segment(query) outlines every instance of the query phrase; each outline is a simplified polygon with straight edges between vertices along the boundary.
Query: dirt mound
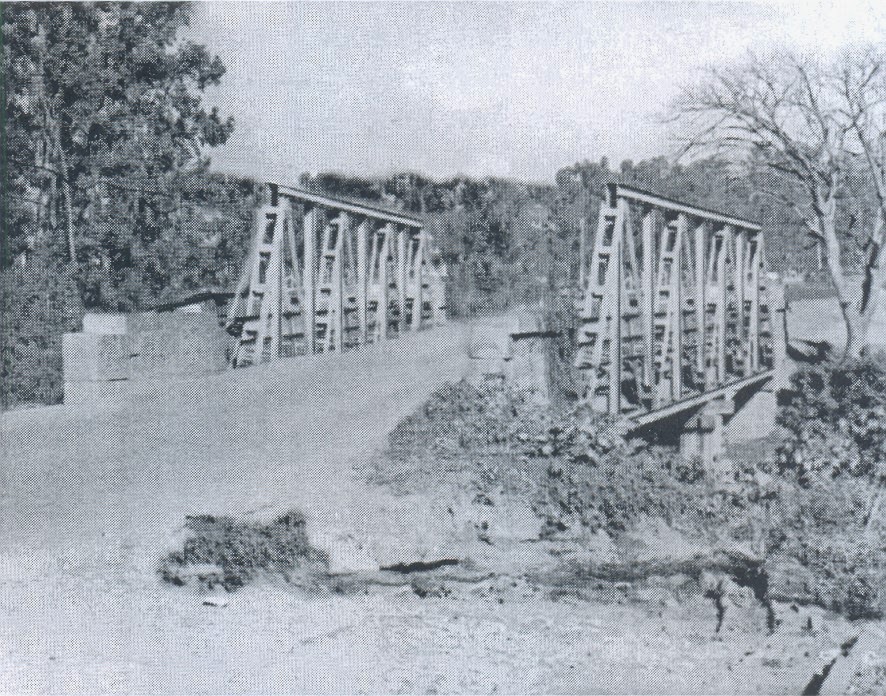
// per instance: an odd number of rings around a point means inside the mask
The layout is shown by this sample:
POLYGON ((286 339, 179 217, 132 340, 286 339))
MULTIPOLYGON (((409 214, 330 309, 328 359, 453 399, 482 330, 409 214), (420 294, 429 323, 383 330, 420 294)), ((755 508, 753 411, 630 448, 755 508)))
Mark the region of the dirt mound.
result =
POLYGON ((304 585, 318 585, 326 574, 328 559, 324 553, 311 547, 308 540, 304 515, 296 511, 291 511, 267 524, 240 522, 228 517, 217 517, 205 515, 187 517, 185 526, 193 535, 185 541, 181 551, 170 553, 160 564, 159 573, 164 580, 176 585, 198 584, 208 589, 220 586, 229 592, 243 586, 261 574, 282 576, 287 582, 304 585))

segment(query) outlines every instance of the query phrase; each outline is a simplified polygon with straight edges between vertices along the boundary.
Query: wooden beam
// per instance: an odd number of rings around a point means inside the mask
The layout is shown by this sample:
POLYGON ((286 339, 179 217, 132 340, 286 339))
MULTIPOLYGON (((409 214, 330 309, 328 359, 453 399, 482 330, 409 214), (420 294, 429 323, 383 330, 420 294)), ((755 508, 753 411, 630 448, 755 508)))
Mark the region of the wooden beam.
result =
POLYGON ((380 294, 378 302, 377 316, 377 320, 379 324, 379 338, 381 341, 388 339, 389 323, 389 317, 388 313, 389 305, 389 265, 388 261, 391 251, 391 239, 395 229, 393 224, 389 223, 382 228, 383 239, 381 244, 379 273, 380 271, 380 294))
POLYGON ((614 289, 611 325, 609 339, 610 364, 609 369, 609 394, 608 399, 609 413, 615 415, 621 413, 622 360, 622 311, 624 282, 623 255, 624 237, 626 233, 627 212, 627 202, 618 200, 613 234, 612 253, 607 271, 607 281, 614 289))
POLYGON ((321 194, 310 192, 291 186, 278 185, 279 195, 295 200, 357 215, 414 228, 419 228, 423 226, 422 221, 417 218, 358 202, 346 201, 321 194))
POLYGON ((750 324, 749 345, 750 359, 750 370, 753 374, 759 369, 760 355, 760 271, 762 263, 762 235, 755 235, 753 240, 748 243, 753 246, 753 250, 750 254, 751 271, 750 324))
POLYGON ((751 221, 736 217, 731 215, 686 204, 639 189, 619 184, 612 184, 608 195, 649 205, 676 213, 683 213, 694 218, 733 226, 753 231, 761 231, 760 225, 751 221))
POLYGON ((260 304, 258 329, 253 360, 253 365, 262 362, 264 355, 264 347, 266 339, 270 338, 271 343, 270 357, 275 360, 277 344, 275 335, 277 327, 278 315, 276 311, 279 297, 279 280, 278 275, 280 230, 280 215, 276 208, 264 208, 264 224, 260 229, 261 239, 259 248, 261 252, 270 246, 270 253, 267 260, 260 304), (271 229, 272 238, 269 246, 264 240, 265 231, 271 229))
POLYGON ((702 223, 695 228, 695 253, 694 266, 696 319, 697 323, 697 371, 701 375, 702 383, 706 384, 706 380, 707 300, 707 282, 705 277, 707 241, 706 237, 708 224, 702 223))
POLYGON ((584 292, 586 288, 587 268, 586 260, 587 252, 587 224, 583 215, 579 222, 579 285, 580 291, 584 292))
POLYGON ((717 264, 718 294, 717 339, 717 362, 716 383, 721 384, 725 382, 726 376, 726 341, 727 289, 726 266, 726 256, 729 246, 732 242, 733 229, 728 225, 723 228, 721 235, 721 241, 717 264))
POLYGON ((317 353, 316 336, 317 260, 316 236, 318 211, 315 207, 311 207, 306 210, 303 220, 303 257, 304 307, 303 311, 307 355, 317 353))
POLYGON ((769 370, 749 377, 741 378, 720 386, 708 392, 690 397, 654 410, 644 413, 636 413, 628 416, 639 428, 656 422, 712 401, 718 400, 731 393, 735 393, 755 385, 763 383, 773 378, 775 370, 769 370))
POLYGON ((655 212, 650 208, 646 208, 642 221, 642 237, 643 257, 641 279, 641 312, 642 316, 644 352, 643 361, 643 376, 644 384, 651 389, 655 389, 654 338, 655 288, 655 265, 656 253, 654 239, 655 212))
POLYGON ((335 259, 333 265, 333 282, 332 300, 334 304, 335 321, 334 338, 334 345, 336 352, 340 353, 344 351, 345 343, 345 321, 344 300, 345 292, 344 281, 346 237, 349 232, 350 222, 348 213, 342 211, 337 218, 338 225, 335 249, 335 259))
POLYGON ((407 249, 407 231, 400 227, 397 231, 397 256, 396 277, 399 312, 398 332, 401 336, 405 331, 407 326, 406 317, 406 299, 407 295, 406 290, 408 268, 406 259, 407 249))
POLYGON ((284 254, 286 247, 286 235, 288 231, 286 227, 288 220, 282 207, 278 206, 277 210, 279 211, 277 216, 274 240, 274 250, 277 258, 273 261, 275 275, 274 282, 274 290, 275 300, 273 308, 274 316, 274 324, 272 333, 271 352, 271 360, 280 359, 282 354, 283 314, 283 282, 284 254))
POLYGON ((368 236, 372 230, 372 224, 368 219, 364 219, 357 227, 357 298, 360 344, 365 345, 368 341, 368 285, 367 262, 367 244, 368 236))
POLYGON ((746 376, 749 374, 749 362, 746 355, 747 347, 745 340, 745 328, 744 324, 745 312, 745 289, 748 270, 746 264, 746 234, 744 230, 737 230, 735 236, 735 256, 734 261, 735 281, 734 293, 736 304, 736 333, 738 349, 743 356, 741 368, 741 373, 746 376))
POLYGON ((672 354, 672 390, 671 395, 673 400, 678 400, 682 397, 683 387, 683 357, 682 353, 684 324, 683 307, 683 250, 687 233, 688 220, 685 213, 679 213, 677 220, 677 236, 674 251, 674 269, 675 276, 673 285, 674 291, 673 299, 675 310, 675 315, 673 319, 672 336, 673 341, 672 354))
POLYGON ((241 267, 241 273, 228 313, 226 327, 230 327, 236 318, 243 315, 250 316, 249 305, 251 301, 250 294, 250 285, 256 277, 257 268, 256 263, 260 241, 261 228, 260 213, 256 212, 256 222, 253 229, 255 230, 250 241, 250 247, 241 267))
POLYGON ((414 267, 414 280, 415 288, 413 300, 412 321, 412 331, 418 331, 421 327, 421 322, 423 311, 423 275, 425 232, 423 228, 417 233, 417 246, 415 254, 414 267))

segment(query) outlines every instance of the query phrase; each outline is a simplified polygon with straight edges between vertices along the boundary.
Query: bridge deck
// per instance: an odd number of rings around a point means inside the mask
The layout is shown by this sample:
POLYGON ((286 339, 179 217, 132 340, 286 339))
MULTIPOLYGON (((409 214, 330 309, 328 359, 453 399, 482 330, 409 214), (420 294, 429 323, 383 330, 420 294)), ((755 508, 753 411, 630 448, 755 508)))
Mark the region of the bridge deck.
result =
POLYGON ((698 407, 710 402, 729 396, 745 389, 762 386, 766 382, 774 378, 775 370, 768 370, 761 373, 731 382, 716 389, 671 403, 664 407, 644 412, 640 411, 628 415, 630 419, 638 427, 643 427, 666 419, 678 414, 698 407))

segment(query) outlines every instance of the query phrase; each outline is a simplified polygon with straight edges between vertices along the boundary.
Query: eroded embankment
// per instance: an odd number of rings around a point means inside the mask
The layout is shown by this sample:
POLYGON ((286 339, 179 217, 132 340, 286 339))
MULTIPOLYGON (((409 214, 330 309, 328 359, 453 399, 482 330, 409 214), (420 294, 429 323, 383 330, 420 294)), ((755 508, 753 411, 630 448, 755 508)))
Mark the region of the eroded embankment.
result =
POLYGON ((778 528, 779 519, 791 519, 792 510, 774 509, 786 492, 753 465, 738 463, 728 472, 713 475, 668 449, 626 439, 617 425, 577 412, 558 411, 535 404, 529 394, 513 394, 494 386, 478 389, 462 384, 445 388, 395 430, 388 451, 375 459, 364 483, 372 501, 385 501, 361 533, 401 549, 394 562, 378 560, 373 569, 331 572, 328 556, 310 548, 303 518, 294 513, 267 525, 244 525, 229 519, 194 518, 187 523, 195 537, 164 562, 161 572, 172 582, 233 590, 252 580, 274 577, 313 591, 374 593, 398 586, 423 602, 475 602, 481 597, 502 603, 571 601, 589 609, 611 604, 659 614, 665 631, 675 612, 692 610, 706 650, 719 641, 746 645, 738 660, 768 651, 761 667, 774 670, 785 664, 803 665, 802 686, 815 690, 830 676, 832 653, 855 637, 844 620, 814 605, 830 606, 828 595, 799 595, 790 588, 790 565, 784 564, 793 527, 778 528))

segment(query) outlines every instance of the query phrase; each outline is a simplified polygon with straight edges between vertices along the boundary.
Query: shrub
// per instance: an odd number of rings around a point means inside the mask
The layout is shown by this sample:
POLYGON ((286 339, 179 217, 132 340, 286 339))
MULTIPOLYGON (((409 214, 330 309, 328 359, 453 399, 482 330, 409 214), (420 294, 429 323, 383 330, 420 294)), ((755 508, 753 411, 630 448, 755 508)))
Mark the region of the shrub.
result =
POLYGON ((462 381, 454 385, 448 384, 437 390, 422 407, 399 423, 389 437, 389 452, 395 459, 408 459, 416 455, 430 454, 436 457, 503 447, 508 441, 508 428, 525 397, 492 385, 477 387, 462 381))
POLYGON ((279 574, 291 580, 295 574, 308 575, 327 566, 328 560, 324 554, 310 546, 305 528, 305 519, 300 513, 292 511, 267 524, 253 524, 235 521, 231 518, 206 515, 186 517, 186 527, 194 534, 185 541, 181 551, 171 553, 160 565, 160 574, 165 580, 174 584, 185 584, 190 576, 189 569, 200 566, 216 568, 216 572, 205 571, 201 578, 207 580, 210 586, 216 582, 228 590, 238 589, 262 573, 279 574))
POLYGON ((797 485, 790 498, 781 500, 779 538, 773 540, 780 556, 794 558, 809 575, 802 584, 808 600, 856 618, 880 617, 886 610, 886 551, 878 512, 886 485, 886 356, 880 354, 839 363, 803 366, 792 377, 791 389, 783 394, 778 421, 786 429, 786 437, 777 452, 777 471, 797 485))
POLYGON ((693 505, 700 504, 698 497, 687 497, 684 490, 688 482, 700 480, 698 463, 685 461, 670 449, 653 447, 640 440, 628 440, 624 424, 580 406, 539 404, 530 393, 512 390, 501 384, 489 384, 478 387, 462 382, 439 389, 424 407, 400 423, 391 436, 389 454, 402 461, 414 457, 431 457, 438 469, 440 459, 458 459, 474 469, 475 486, 481 496, 502 484, 502 471, 492 481, 482 462, 490 455, 505 455, 511 468, 524 472, 532 482, 532 504, 549 534, 578 529, 617 531, 625 528, 642 514, 673 519, 689 514, 693 505))
POLYGON ((78 330, 83 311, 71 269, 61 264, 47 255, 35 256, 29 266, 23 267, 17 265, 0 271, 0 410, 24 405, 53 404, 62 402, 63 386, 61 341, 63 332, 78 330))
POLYGON ((778 420, 789 434, 776 455, 781 468, 795 473, 803 486, 833 480, 843 475, 864 478, 875 484, 886 483, 886 356, 879 354, 841 363, 830 362, 823 365, 803 366, 791 378, 791 389, 783 394, 783 403, 778 420))
POLYGON ((774 557, 769 570, 772 577, 774 594, 781 599, 815 604, 842 613, 850 619, 878 619, 886 615, 886 557, 883 550, 852 533, 829 532, 825 534, 810 532, 801 536, 789 536, 784 546, 774 557), (792 565, 789 559, 794 559, 799 566, 792 565))
POLYGON ((706 509, 702 485, 682 482, 674 475, 670 460, 675 454, 626 446, 616 448, 592 459, 567 457, 551 462, 544 471, 535 508, 545 522, 544 531, 548 536, 567 531, 605 531, 610 534, 624 531, 643 517, 663 519, 670 525, 691 518, 697 522, 699 511, 706 509))

